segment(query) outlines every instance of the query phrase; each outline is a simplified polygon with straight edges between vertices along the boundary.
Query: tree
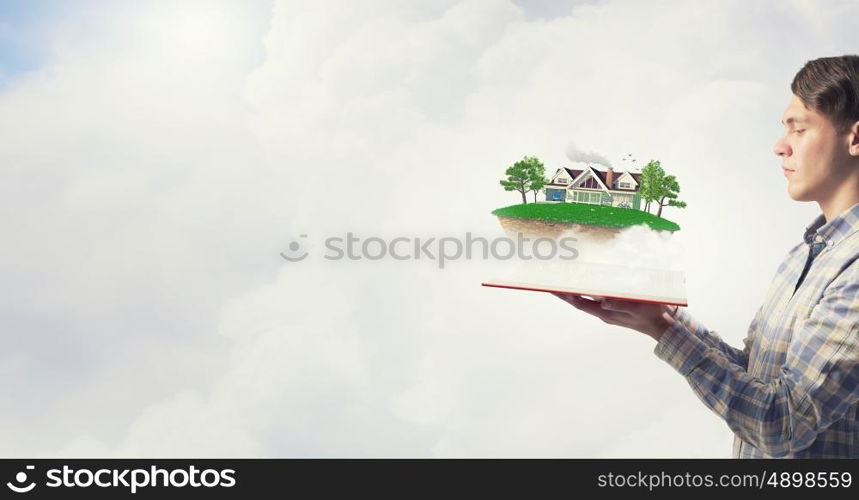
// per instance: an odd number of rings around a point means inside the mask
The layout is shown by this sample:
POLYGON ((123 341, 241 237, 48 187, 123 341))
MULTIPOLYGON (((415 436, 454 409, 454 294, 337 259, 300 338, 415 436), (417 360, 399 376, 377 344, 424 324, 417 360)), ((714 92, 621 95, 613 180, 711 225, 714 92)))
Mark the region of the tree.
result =
POLYGON ((545 186, 548 182, 548 179, 545 178, 545 170, 541 162, 537 168, 537 166, 533 167, 532 176, 530 180, 530 189, 534 194, 534 202, 537 203, 537 195, 545 186))
POLYGON ((680 208, 687 207, 686 203, 677 199, 680 188, 675 176, 671 175, 667 175, 658 160, 652 160, 642 170, 641 180, 639 189, 641 198, 647 201, 644 210, 649 213, 651 202, 656 202, 659 207, 658 211, 656 215, 661 217, 662 210, 666 206, 672 206, 680 208))
POLYGON ((666 206, 672 206, 680 208, 684 208, 687 206, 686 202, 680 201, 676 199, 679 193, 680 187, 674 175, 668 175, 663 178, 659 191, 659 208, 657 216, 661 216, 662 209, 666 206))
POLYGON ((521 195, 523 204, 527 204, 526 193, 532 190, 532 185, 535 181, 539 183, 538 177, 544 181, 543 177, 545 172, 544 166, 538 158, 525 156, 522 160, 518 161, 513 165, 507 168, 505 172, 507 179, 500 180, 500 184, 504 187, 505 191, 518 191, 521 195))
POLYGON ((658 160, 651 160, 642 170, 640 180, 639 192, 641 199, 645 201, 644 211, 649 212, 651 202, 658 200, 660 197, 660 188, 664 181, 665 173, 658 160))

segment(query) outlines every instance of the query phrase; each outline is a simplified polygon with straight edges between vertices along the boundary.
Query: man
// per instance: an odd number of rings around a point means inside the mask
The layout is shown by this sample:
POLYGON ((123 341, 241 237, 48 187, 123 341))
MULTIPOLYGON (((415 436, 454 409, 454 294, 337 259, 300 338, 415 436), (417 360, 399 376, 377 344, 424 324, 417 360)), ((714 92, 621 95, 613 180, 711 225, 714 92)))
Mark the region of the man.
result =
POLYGON ((557 296, 607 323, 637 330, 657 340, 654 353, 683 375, 699 399, 726 422, 735 434, 733 453, 734 458, 859 458, 859 255, 859 55, 810 60, 796 75, 792 83, 793 97, 783 116, 786 132, 775 144, 774 151, 781 159, 789 196, 796 201, 817 201, 822 213, 805 230, 803 241, 791 249, 777 271, 765 300, 749 326, 742 351, 725 343, 716 332, 707 329, 682 308, 615 300, 590 300, 562 293, 557 296))

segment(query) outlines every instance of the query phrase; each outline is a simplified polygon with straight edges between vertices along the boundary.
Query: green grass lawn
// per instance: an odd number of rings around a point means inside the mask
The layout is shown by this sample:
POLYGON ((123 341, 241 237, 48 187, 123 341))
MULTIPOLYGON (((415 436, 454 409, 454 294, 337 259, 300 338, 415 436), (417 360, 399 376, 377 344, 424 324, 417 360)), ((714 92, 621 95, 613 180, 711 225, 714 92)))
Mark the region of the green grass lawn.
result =
POLYGON ((676 231, 680 229, 679 225, 671 221, 640 210, 566 202, 560 203, 539 203, 519 204, 497 209, 491 213, 497 216, 525 219, 531 219, 554 222, 616 227, 626 227, 644 223, 654 230, 661 230, 676 231))

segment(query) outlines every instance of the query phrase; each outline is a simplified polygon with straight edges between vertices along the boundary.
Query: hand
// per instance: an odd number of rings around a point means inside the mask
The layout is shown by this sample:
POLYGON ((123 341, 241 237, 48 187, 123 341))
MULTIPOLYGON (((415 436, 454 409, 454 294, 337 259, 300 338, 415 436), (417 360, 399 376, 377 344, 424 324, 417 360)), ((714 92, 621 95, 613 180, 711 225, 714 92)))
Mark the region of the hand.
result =
POLYGON ((597 300, 591 300, 575 295, 556 292, 551 293, 577 308, 597 317, 606 323, 632 329, 645 334, 659 341, 663 332, 674 323, 674 316, 679 306, 601 298, 597 300))

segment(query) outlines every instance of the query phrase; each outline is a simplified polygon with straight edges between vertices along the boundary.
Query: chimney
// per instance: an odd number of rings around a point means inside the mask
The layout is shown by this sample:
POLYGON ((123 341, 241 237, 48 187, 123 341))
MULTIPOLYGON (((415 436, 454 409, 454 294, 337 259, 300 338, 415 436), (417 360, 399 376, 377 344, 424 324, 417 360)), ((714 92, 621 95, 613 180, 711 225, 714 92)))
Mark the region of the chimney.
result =
POLYGON ((606 176, 607 186, 610 189, 614 189, 613 184, 613 180, 614 174, 613 169, 610 165, 608 168, 607 166, 607 172, 606 176))

